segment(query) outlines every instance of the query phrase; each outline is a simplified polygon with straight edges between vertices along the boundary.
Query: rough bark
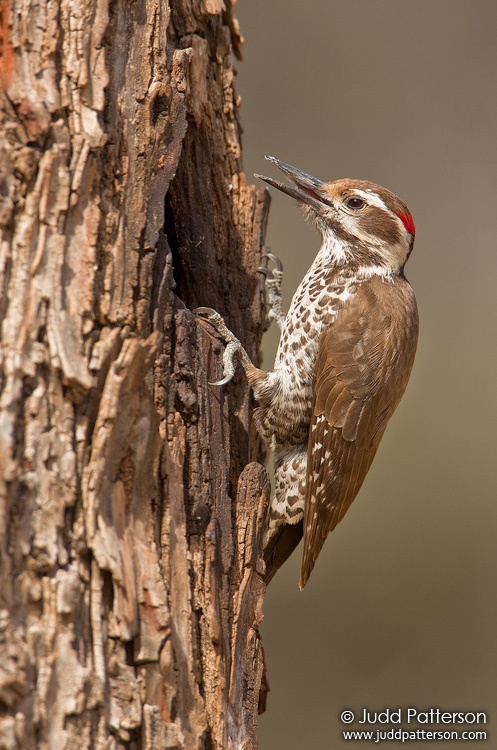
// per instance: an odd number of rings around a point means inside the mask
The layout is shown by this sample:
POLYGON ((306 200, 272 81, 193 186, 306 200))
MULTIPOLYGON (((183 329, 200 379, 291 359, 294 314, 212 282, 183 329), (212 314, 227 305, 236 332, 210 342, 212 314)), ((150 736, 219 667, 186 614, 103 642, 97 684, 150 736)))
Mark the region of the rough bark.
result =
POLYGON ((262 327, 262 283, 257 274, 267 210, 266 192, 246 185, 241 171, 240 136, 232 54, 239 52, 240 38, 228 0, 11 0, 1 10, 0 193, 0 387, 0 748, 11 750, 93 748, 255 748, 256 715, 263 660, 258 631, 263 596, 261 530, 268 494, 267 475, 255 459, 258 447, 251 428, 247 385, 240 374, 226 390, 213 389, 207 382, 219 376, 222 345, 197 324, 190 310, 201 304, 218 308, 256 360, 262 327))

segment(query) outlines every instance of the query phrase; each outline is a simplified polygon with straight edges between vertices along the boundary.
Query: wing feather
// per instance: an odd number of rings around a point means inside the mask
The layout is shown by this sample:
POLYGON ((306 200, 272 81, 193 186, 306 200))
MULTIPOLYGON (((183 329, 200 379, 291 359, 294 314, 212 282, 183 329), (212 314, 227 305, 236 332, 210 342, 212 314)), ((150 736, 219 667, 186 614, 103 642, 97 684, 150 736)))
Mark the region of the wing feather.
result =
POLYGON ((341 310, 333 324, 322 336, 315 371, 314 405, 309 439, 303 531, 304 543, 300 587, 305 585, 326 538, 344 516, 360 489, 373 460, 388 422, 400 400, 407 384, 414 359, 418 329, 418 316, 413 292, 405 279, 398 277, 392 281, 384 281, 379 277, 373 277, 358 287, 356 294, 341 310))

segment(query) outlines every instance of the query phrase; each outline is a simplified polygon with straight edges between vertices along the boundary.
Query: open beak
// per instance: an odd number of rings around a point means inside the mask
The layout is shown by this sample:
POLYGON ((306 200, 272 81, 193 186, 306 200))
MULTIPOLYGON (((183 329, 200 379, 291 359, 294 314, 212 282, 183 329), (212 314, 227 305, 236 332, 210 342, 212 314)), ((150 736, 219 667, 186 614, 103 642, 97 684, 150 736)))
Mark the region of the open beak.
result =
POLYGON ((286 184, 272 178, 257 174, 254 176, 261 179, 267 183, 299 201, 315 208, 322 208, 323 204, 330 205, 330 202, 326 198, 323 190, 326 184, 310 175, 294 167, 283 162, 272 156, 265 156, 267 160, 273 163, 287 175, 294 184, 286 184))

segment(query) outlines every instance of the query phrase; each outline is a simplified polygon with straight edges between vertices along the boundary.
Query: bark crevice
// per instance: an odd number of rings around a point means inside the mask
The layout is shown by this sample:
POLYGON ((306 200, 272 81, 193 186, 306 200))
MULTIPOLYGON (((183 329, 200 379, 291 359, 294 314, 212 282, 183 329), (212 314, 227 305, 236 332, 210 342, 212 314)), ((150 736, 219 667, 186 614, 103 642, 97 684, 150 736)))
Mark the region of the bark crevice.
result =
POLYGON ((259 633, 263 595, 260 533, 268 495, 266 471, 252 460, 258 455, 246 381, 240 375, 223 391, 207 385, 219 373, 222 345, 198 326, 190 310, 202 304, 219 309, 257 362, 263 315, 263 289, 258 273, 268 209, 267 193, 246 184, 241 168, 240 126, 231 54, 239 54, 240 39, 229 3, 213 0, 136 1, 102 0, 25 4, 12 0, 3 17, 3 59, 0 74, 0 384, 0 746, 15 750, 90 748, 248 748, 256 746, 256 712, 263 662, 259 633))

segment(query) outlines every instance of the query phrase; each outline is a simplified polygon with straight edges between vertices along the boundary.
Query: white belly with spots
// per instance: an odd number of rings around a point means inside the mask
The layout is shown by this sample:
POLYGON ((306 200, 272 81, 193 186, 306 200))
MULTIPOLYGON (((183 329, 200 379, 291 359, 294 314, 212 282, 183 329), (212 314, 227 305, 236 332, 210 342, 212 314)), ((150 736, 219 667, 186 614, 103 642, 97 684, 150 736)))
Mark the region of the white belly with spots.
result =
POLYGON ((286 318, 276 357, 274 370, 268 374, 263 383, 260 394, 254 393, 260 403, 256 417, 261 434, 272 441, 275 461, 275 489, 270 508, 268 530, 266 540, 270 538, 281 523, 297 523, 303 517, 307 463, 307 446, 311 419, 313 376, 321 335, 335 320, 341 308, 356 291, 355 278, 330 271, 329 266, 318 256, 309 273, 296 291, 286 318))
POLYGON ((331 284, 320 263, 315 265, 296 291, 286 318, 276 357, 274 370, 268 374, 264 388, 270 393, 268 407, 261 413, 265 437, 274 436, 276 452, 306 441, 311 417, 313 374, 318 353, 321 333, 332 324, 342 306, 356 291, 351 279, 338 276, 331 284))

